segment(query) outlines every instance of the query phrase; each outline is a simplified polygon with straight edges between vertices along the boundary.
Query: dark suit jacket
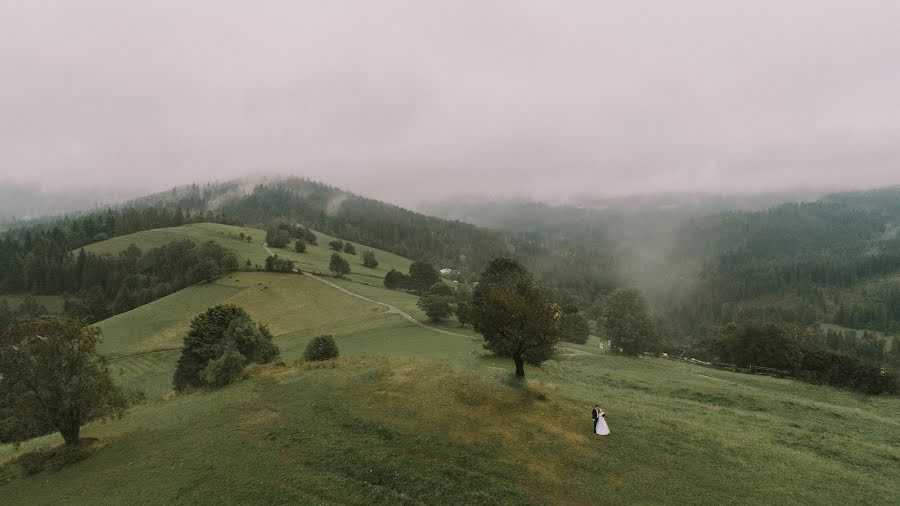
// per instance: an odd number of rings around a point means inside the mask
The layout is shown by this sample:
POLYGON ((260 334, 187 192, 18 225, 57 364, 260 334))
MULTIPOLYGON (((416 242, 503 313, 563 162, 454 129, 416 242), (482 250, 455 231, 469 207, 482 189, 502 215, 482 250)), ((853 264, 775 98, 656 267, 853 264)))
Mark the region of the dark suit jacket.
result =
POLYGON ((595 408, 593 409, 592 410, 592 419, 596 420, 597 419, 599 418, 599 413, 597 409, 595 408))

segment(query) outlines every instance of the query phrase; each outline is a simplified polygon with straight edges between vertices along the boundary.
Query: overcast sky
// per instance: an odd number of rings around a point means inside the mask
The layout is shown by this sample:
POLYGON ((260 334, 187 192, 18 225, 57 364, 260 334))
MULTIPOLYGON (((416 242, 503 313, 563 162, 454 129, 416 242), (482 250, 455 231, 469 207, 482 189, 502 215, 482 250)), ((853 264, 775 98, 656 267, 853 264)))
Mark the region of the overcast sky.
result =
POLYGON ((574 194, 620 194, 665 191, 758 191, 802 187, 854 188, 900 183, 900 4, 896 0, 648 1, 314 1, 152 1, 0 0, 0 181, 41 182, 47 190, 86 189, 94 186, 159 189, 193 181, 223 180, 255 173, 301 174, 372 196, 408 204, 458 193, 521 195, 555 199, 574 194))

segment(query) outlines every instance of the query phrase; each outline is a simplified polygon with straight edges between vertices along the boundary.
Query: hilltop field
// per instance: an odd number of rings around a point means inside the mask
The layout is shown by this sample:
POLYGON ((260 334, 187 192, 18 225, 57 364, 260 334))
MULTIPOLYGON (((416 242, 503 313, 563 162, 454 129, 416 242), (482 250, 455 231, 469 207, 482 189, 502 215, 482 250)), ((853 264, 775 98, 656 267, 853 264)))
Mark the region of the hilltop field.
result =
MULTIPOLYGON (((472 329, 426 323, 413 295, 385 289, 380 280, 391 267, 405 271, 411 261, 377 250, 378 269, 364 269, 359 256, 346 255, 354 272, 346 279, 251 271, 233 273, 210 283, 196 285, 99 323, 117 382, 145 392, 149 401, 131 409, 123 419, 91 423, 82 434, 96 439, 91 457, 58 470, 9 479, 10 466, 0 469, 1 504, 241 503, 362 504, 590 504, 595 503, 774 504, 900 504, 900 404, 895 398, 873 397, 781 379, 732 373, 661 359, 602 356, 596 337, 585 345, 563 344, 558 358, 539 369, 527 367, 528 383, 511 382, 512 362, 487 355, 472 329), (269 324, 285 363, 251 368, 247 379, 222 390, 174 396, 170 383, 182 338, 191 318, 210 306, 225 303, 239 304, 255 319, 269 324), (343 357, 317 366, 298 361, 308 340, 323 333, 333 334, 343 357), (597 402, 606 410, 612 435, 604 439, 591 434, 590 407, 597 402)), ((255 265, 265 261, 264 232, 247 228, 202 224, 133 234, 89 246, 93 251, 115 253, 134 243, 145 250, 173 239, 216 240, 255 265), (250 243, 236 239, 241 232, 254 238, 250 243)), ((308 273, 327 273, 329 237, 319 234, 319 245, 304 253, 276 250, 308 273)), ((56 434, 29 441, 16 453, 11 446, 0 446, 0 462, 62 442, 56 434)))

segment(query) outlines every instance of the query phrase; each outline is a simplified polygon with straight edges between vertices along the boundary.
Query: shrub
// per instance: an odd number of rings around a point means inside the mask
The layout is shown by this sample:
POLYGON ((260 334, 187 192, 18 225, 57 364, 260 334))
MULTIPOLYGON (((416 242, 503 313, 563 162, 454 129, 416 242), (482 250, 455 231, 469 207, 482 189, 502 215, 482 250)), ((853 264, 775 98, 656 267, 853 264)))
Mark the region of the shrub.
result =
POLYGON ((344 246, 343 241, 339 240, 334 240, 330 242, 329 243, 329 247, 333 250, 339 252, 343 250, 344 246))
POLYGON ((374 253, 370 250, 365 250, 362 255, 363 257, 363 266, 369 268, 376 268, 379 264, 376 258, 374 253))
POLYGON ((331 335, 321 335, 310 341, 305 350, 304 355, 305 360, 310 361, 321 361, 333 359, 339 357, 339 351, 335 342, 331 335))
POLYGON ((356 250, 354 246, 350 243, 348 242, 344 244, 344 246, 343 251, 348 254, 355 255, 356 255, 356 250))
POLYGON ((298 239, 295 243, 294 247, 296 252, 302 253, 306 251, 306 244, 304 240, 302 239, 298 239))

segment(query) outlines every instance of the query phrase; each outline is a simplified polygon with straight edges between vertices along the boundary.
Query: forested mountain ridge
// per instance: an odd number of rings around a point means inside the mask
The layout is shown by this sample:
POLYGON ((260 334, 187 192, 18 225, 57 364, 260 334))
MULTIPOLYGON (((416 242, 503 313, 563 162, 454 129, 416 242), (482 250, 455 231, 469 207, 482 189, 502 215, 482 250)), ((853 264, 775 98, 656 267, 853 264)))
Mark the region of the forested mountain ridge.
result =
POLYGON ((608 202, 598 208, 554 206, 528 201, 464 201, 426 206, 431 211, 448 217, 477 216, 477 223, 530 239, 548 249, 568 251, 588 250, 617 274, 616 281, 641 287, 654 300, 657 311, 666 314, 685 334, 697 336, 732 320, 771 319, 802 323, 833 321, 858 328, 891 329, 900 326, 900 287, 890 276, 900 270, 900 240, 896 237, 900 218, 900 186, 869 191, 831 194, 811 202, 787 202, 762 210, 733 210, 725 212, 704 212, 705 207, 685 204, 660 205, 667 200, 650 199, 644 208, 627 199, 624 203, 608 202))

